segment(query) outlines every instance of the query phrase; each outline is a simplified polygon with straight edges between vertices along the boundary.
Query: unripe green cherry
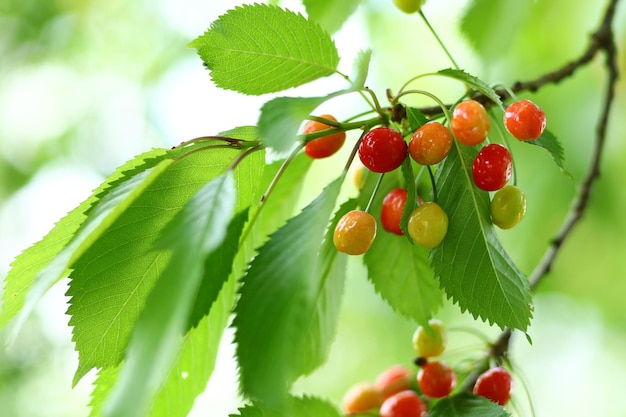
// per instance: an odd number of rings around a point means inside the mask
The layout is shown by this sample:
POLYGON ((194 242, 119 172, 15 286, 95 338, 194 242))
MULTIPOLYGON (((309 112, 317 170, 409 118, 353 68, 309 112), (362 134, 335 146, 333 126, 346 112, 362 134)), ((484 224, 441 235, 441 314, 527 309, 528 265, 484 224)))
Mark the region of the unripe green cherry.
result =
POLYGON ((432 319, 428 322, 431 332, 423 326, 419 326, 414 333, 412 341, 414 349, 419 358, 428 358, 440 355, 446 349, 448 338, 447 333, 447 328, 444 323, 436 319, 432 319))
POLYGON ((409 14, 414 13, 419 11, 424 4, 425 4, 426 0, 393 0, 393 2, 397 8, 404 12, 409 14))
POLYGON ((495 193, 491 202, 490 207, 491 217, 494 224, 502 229, 509 229, 520 223, 526 212, 526 197, 524 193, 516 187, 512 185, 507 185, 495 193))
POLYGON ((420 205, 411 213, 408 224, 408 231, 414 243, 429 249, 433 248, 439 245, 446 235, 448 227, 448 216, 438 204, 434 202, 427 202, 420 205))

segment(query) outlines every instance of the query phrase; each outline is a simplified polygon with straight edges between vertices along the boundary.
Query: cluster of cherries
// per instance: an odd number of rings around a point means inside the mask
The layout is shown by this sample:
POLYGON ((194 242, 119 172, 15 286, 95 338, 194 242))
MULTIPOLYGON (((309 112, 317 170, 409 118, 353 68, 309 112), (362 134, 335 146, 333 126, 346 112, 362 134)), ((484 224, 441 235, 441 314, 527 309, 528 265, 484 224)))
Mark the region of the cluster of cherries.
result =
MULTIPOLYGON (((449 127, 435 120, 425 123, 412 133, 408 145, 400 131, 384 126, 374 128, 363 135, 358 146, 358 156, 365 168, 376 173, 388 173, 400 167, 408 155, 420 165, 430 167, 443 161, 451 150, 455 139, 460 143, 471 147, 481 145, 486 141, 491 122, 486 110, 480 102, 471 99, 459 102, 453 109, 449 127)), ((474 183, 479 189, 494 193, 490 205, 491 218, 494 224, 503 229, 513 228, 526 213, 526 196, 515 186, 506 184, 511 179, 513 162, 511 154, 505 146, 494 142, 482 146, 472 164, 472 175, 474 183)), ((352 255, 360 255, 368 250, 376 236, 377 222, 367 211, 354 210, 345 214, 338 223, 334 232, 334 244, 339 251, 352 255)), ((430 249, 439 245, 446 235, 448 227, 448 215, 435 201, 420 202, 410 215, 407 230, 414 243, 430 249)), ((537 105, 528 100, 518 100, 507 106, 504 115, 504 126, 512 136, 523 141, 533 140, 541 137, 546 125, 546 115, 537 105)), ((305 124, 303 134, 309 134, 331 129, 332 133, 307 141, 304 152, 312 158, 325 158, 337 152, 345 142, 346 134, 321 121, 311 120, 305 124)), ((380 222, 386 231, 399 235, 404 234, 400 224, 407 198, 407 190, 396 187, 383 200, 380 222)), ((320 118, 336 124, 336 119, 330 115, 324 115, 320 118)))
MULTIPOLYGON (((411 369, 402 365, 392 366, 378 375, 374 383, 364 382, 355 385, 347 391, 342 402, 343 412, 347 415, 361 414, 376 415, 383 417, 423 417, 427 414, 428 402, 449 396, 456 386, 457 379, 456 372, 443 361, 431 359, 443 354, 447 344, 447 329, 441 321, 429 320, 429 329, 419 325, 413 337, 413 345, 418 357, 414 362, 420 367, 416 377, 411 369)), ((473 393, 503 406, 509 401, 512 391, 512 379, 510 373, 503 367, 493 367, 481 374, 474 385, 473 393)))

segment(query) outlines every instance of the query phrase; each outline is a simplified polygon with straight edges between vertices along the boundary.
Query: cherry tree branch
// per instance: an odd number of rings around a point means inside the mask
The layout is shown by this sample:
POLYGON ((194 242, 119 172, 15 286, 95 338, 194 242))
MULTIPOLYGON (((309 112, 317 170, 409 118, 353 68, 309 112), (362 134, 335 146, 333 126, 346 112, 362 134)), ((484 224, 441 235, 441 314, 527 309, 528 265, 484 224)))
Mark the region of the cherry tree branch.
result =
MULTIPOLYGON (((581 57, 557 70, 546 74, 534 80, 515 83, 511 89, 514 93, 525 90, 536 91, 547 84, 559 82, 571 76, 580 68, 591 62, 599 52, 603 52, 605 56, 605 64, 607 79, 603 102, 596 129, 595 139, 590 164, 586 174, 580 184, 579 190, 563 223, 535 268, 529 277, 529 283, 531 290, 535 290, 542 280, 551 270, 562 246, 583 216, 588 206, 594 185, 600 176, 600 165, 605 145, 610 113, 614 101, 616 85, 619 77, 617 58, 617 51, 612 25, 616 12, 616 7, 619 0, 610 0, 601 24, 591 36, 591 43, 581 57)), ((478 377, 489 365, 489 361, 493 359, 499 362, 506 358, 512 335, 511 328, 506 328, 491 345, 485 359, 465 380, 463 389, 471 391, 478 377)), ((509 97, 509 93, 503 89, 497 91, 504 100, 509 97)))

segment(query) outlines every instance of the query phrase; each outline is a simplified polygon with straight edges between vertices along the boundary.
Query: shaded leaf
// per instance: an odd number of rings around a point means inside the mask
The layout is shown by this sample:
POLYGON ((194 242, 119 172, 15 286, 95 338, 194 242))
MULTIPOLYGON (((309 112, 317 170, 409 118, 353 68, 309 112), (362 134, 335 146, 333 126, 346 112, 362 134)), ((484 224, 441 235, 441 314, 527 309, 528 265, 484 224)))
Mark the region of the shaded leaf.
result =
POLYGON ((356 10, 362 0, 344 0, 340 1, 332 0, 302 0, 309 18, 317 22, 326 30, 330 33, 333 33, 340 29, 344 23, 356 10))
POLYGON ((467 393, 460 394, 445 398, 437 402, 432 409, 429 410, 427 417, 510 417, 509 413, 505 411, 503 407, 485 398, 467 393))
POLYGON ((419 109, 412 107, 407 107, 407 116, 411 130, 414 131, 418 129, 421 126, 427 123, 429 120, 419 109))
POLYGON ((554 134, 547 130, 545 130, 542 135, 542 136, 537 139, 529 141, 523 141, 526 143, 544 148, 550 153, 554 161, 564 174, 572 179, 572 176, 564 166, 564 150, 561 144, 558 140, 554 134))
POLYGON ((330 403, 322 399, 308 396, 302 397, 290 397, 283 408, 279 409, 265 407, 262 405, 248 405, 239 409, 239 414, 230 414, 229 417, 341 417, 339 411, 330 403))
POLYGON ((531 295, 527 279, 517 268, 500 243, 490 219, 488 193, 477 189, 471 176, 471 164, 478 151, 472 147, 466 147, 456 143, 436 174, 436 182, 439 192, 439 204, 447 214, 449 219, 448 232, 442 243, 431 251, 432 265, 446 294, 464 310, 468 310, 474 317, 478 317, 503 327, 507 326, 525 331, 529 324, 531 316, 531 295))
POLYGON ((251 262, 243 281, 240 298, 235 310, 233 325, 236 329, 237 357, 239 363, 241 391, 249 398, 277 404, 284 400, 290 386, 296 378, 320 365, 325 358, 325 346, 319 346, 320 340, 311 340, 310 331, 317 326, 321 329, 331 329, 333 306, 324 304, 325 287, 335 284, 329 273, 334 268, 320 251, 328 223, 343 181, 343 176, 328 185, 323 192, 301 212, 276 231, 259 250, 257 255, 251 262))
POLYGON ((319 78, 333 74, 336 70, 339 60, 338 52, 329 34, 321 29, 319 25, 306 19, 302 15, 270 5, 255 4, 237 7, 220 16, 203 35, 194 40, 190 46, 195 48, 209 70, 212 78, 218 87, 234 90, 246 94, 257 95, 284 90, 304 84, 319 78))

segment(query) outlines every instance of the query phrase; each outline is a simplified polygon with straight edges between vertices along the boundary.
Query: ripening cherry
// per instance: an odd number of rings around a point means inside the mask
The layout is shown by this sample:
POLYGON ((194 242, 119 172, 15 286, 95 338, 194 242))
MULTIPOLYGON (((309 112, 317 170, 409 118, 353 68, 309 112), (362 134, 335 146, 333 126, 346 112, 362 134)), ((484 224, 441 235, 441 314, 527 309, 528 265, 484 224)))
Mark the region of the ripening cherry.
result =
POLYGON ((503 406, 508 402, 511 396, 512 388, 512 380, 511 376, 507 370, 500 367, 492 368, 480 375, 476 382, 473 390, 474 394, 484 397, 503 406))
POLYGON ((526 196, 520 189, 512 185, 507 185, 495 193, 490 204, 490 211, 492 220, 494 224, 502 229, 509 229, 520 223, 526 212, 526 196))
POLYGON ((360 413, 364 413, 379 408, 383 402, 383 397, 376 387, 371 383, 363 382, 353 386, 347 391, 342 400, 342 408, 345 414, 360 413))
POLYGON ((366 252, 370 247, 376 235, 376 221, 372 215, 364 211, 356 210, 352 210, 344 215, 337 224, 333 236, 333 242, 337 250, 352 255, 360 255, 366 252))
POLYGON ((401 229, 400 224, 407 198, 407 190, 400 188, 395 188, 388 193, 383 200, 381 212, 381 223, 384 229, 390 232, 399 235, 403 235, 404 233, 401 229))
POLYGON ((429 249, 433 248, 439 245, 446 235, 448 227, 448 217, 444 210, 435 202, 427 202, 418 206, 410 215, 408 225, 408 231, 414 243, 429 249))
POLYGON ((490 120, 486 110, 482 104, 474 100, 467 100, 461 102, 454 108, 451 121, 450 128, 459 142, 468 146, 473 146, 479 144, 487 137, 490 127, 490 120))
POLYGON ((434 361, 432 362, 426 362, 420 369, 417 376, 418 385, 424 395, 433 398, 439 398, 447 396, 450 394, 456 385, 457 379, 456 372, 448 365, 442 361, 434 361))
POLYGON ((378 127, 371 130, 364 135, 359 145, 358 151, 360 160, 369 170, 379 173, 383 173, 393 171, 401 165, 407 156, 407 145, 399 131, 386 127, 378 127))
MULTIPOLYGON (((305 148, 305 153, 310 157, 315 159, 326 158, 336 153, 344 144, 346 137, 346 132, 337 132, 314 139, 306 143, 305 148)), ((304 126, 302 134, 309 134, 333 128, 332 126, 315 120, 308 120, 304 126)), ((337 122, 337 120, 333 115, 325 114, 319 117, 337 122)))
POLYGON ((409 143, 409 153, 416 162, 422 165, 433 165, 442 161, 449 153, 453 144, 453 138, 452 134, 448 128, 442 124, 436 121, 431 121, 419 127, 413 134, 409 143))
POLYGON ((512 168, 512 158, 510 153, 507 148, 499 144, 489 144, 481 149, 474 161, 472 165, 472 173, 474 181, 477 187, 485 191, 495 191, 500 189, 505 186, 511 176, 512 168))
POLYGON ((426 406, 417 393, 411 390, 407 390, 396 394, 386 399, 380 408, 380 417, 425 417, 427 412, 426 406))
POLYGON ((385 399, 390 397, 402 391, 409 390, 411 387, 412 371, 403 365, 395 365, 388 368, 379 374, 376 379, 375 384, 376 389, 380 392, 385 399))
POLYGON ((516 138, 523 141, 536 139, 541 136, 546 126, 546 116, 542 109, 530 100, 519 100, 509 105, 505 111, 504 116, 504 124, 507 130, 516 138))
POLYGON ((404 12, 409 14, 414 13, 419 11, 424 4, 425 4, 426 0, 392 0, 398 9, 404 12))
POLYGON ((447 328, 444 323, 436 319, 432 319, 428 321, 430 331, 420 324, 414 333, 412 341, 414 349, 419 358, 427 358, 440 355, 446 349, 448 337, 447 334, 447 328))

